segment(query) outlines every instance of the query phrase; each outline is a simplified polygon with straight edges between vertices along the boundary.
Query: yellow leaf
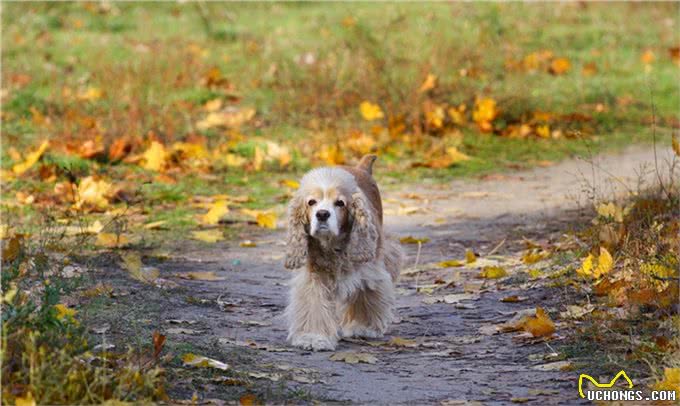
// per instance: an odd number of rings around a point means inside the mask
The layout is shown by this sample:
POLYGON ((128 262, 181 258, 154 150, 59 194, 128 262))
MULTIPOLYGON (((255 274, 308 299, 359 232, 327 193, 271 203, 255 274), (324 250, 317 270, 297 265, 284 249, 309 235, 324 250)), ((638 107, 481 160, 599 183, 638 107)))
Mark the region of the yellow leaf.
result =
POLYGON ((377 358, 371 354, 366 353, 346 352, 339 352, 332 354, 329 359, 335 361, 343 361, 350 364, 365 363, 373 364, 377 362, 377 358))
POLYGON ((13 165, 12 170, 15 175, 21 175, 33 166, 41 157, 49 146, 49 141, 45 140, 41 144, 36 151, 28 154, 23 162, 13 165))
POLYGON ((585 277, 586 276, 593 276, 593 262, 594 258, 592 254, 589 254, 583 261, 581 267, 576 270, 577 274, 578 274, 585 277))
POLYGON ((317 154, 318 157, 330 165, 337 165, 342 164, 346 161, 340 149, 337 145, 326 145, 321 148, 317 154))
POLYGON ((213 112, 221 109, 222 107, 223 101, 221 98, 217 98, 207 101, 203 106, 205 110, 209 112, 213 112))
POLYGON ((276 223, 277 217, 275 213, 271 212, 262 212, 257 214, 256 219, 257 223, 260 227, 272 229, 276 229, 276 223))
POLYGON ((680 395, 680 368, 664 368, 664 379, 654 385, 654 390, 671 390, 676 392, 676 395, 680 395))
POLYGON ((224 240, 223 233, 219 230, 205 230, 203 231, 192 231, 192 238, 209 243, 214 243, 218 241, 224 240))
POLYGON ((196 125, 197 128, 203 130, 216 127, 220 127, 237 128, 251 120, 256 115, 256 110, 252 108, 239 108, 231 107, 222 111, 210 112, 203 120, 199 121, 196 125))
POLYGON ((566 58, 556 58, 551 61, 549 72, 555 75, 561 75, 569 71, 571 67, 570 61, 566 58))
POLYGON ((606 219, 612 219, 617 222, 623 222, 624 216, 628 211, 612 202, 610 202, 606 204, 603 203, 597 206, 597 211, 598 215, 606 219))
POLYGON ((92 101, 100 99, 103 95, 103 91, 99 88, 93 87, 88 87, 85 91, 81 91, 77 96, 79 100, 86 101, 92 101))
POLYGON ((437 265, 442 268, 453 267, 460 267, 464 265, 461 261, 455 260, 447 260, 445 261, 439 262, 437 265))
POLYGON ((127 252, 120 255, 120 256, 123 261, 123 268, 127 270, 132 277, 137 280, 143 282, 151 282, 157 279, 161 273, 157 268, 143 266, 140 254, 135 252, 127 252))
POLYGON ((535 131, 538 136, 542 138, 550 138, 551 133, 548 125, 542 125, 536 127, 535 131))
POLYGON ((374 104, 368 101, 365 101, 360 104, 360 112, 363 118, 368 121, 374 121, 372 120, 383 119, 384 115, 380 107, 376 104, 374 104))
POLYGON ((429 73, 431 74, 428 74, 425 80, 418 91, 422 93, 432 89, 436 86, 437 76, 433 74, 429 73))
POLYGON ((284 167, 288 165, 292 160, 292 156, 290 152, 289 148, 286 147, 271 141, 267 141, 266 145, 267 145, 266 159, 271 160, 277 160, 280 167, 284 167))
POLYGON ((222 217, 229 212, 226 200, 216 200, 213 204, 208 212, 204 215, 203 215, 201 220, 203 224, 212 225, 217 224, 222 217))
POLYGON ((526 271, 528 273, 530 278, 532 279, 536 279, 541 276, 542 273, 541 270, 537 269, 530 269, 526 271))
POLYGON ((2 297, 2 302, 5 303, 11 303, 14 298, 18 292, 18 288, 16 286, 12 286, 12 288, 7 290, 2 297))
POLYGON ((454 124, 459 125, 464 125, 466 122, 465 112, 466 108, 466 104, 460 104, 457 108, 453 107, 449 108, 448 111, 449 116, 454 124))
POLYGON ((429 242, 430 240, 429 238, 425 237, 416 238, 412 236, 406 236, 408 237, 404 237, 400 238, 400 242, 403 244, 421 244, 429 242))
POLYGON ((145 229, 158 229, 160 228, 168 222, 165 220, 161 220, 159 221, 153 222, 145 224, 143 227, 145 229))
POLYGON ((542 252, 538 250, 529 250, 524 253, 522 257, 522 261, 526 264, 533 264, 542 260, 546 258, 548 254, 544 252, 542 252))
POLYGON ((656 58, 654 52, 648 49, 641 55, 641 60, 644 64, 648 65, 653 63, 656 58))
POLYGON ((88 176, 80 181, 77 190, 76 202, 75 207, 80 208, 87 204, 99 209, 102 209, 108 207, 109 203, 107 195, 112 189, 112 185, 104 180, 95 180, 92 176, 88 176))
POLYGON ((496 107, 496 101, 491 98, 476 98, 474 109, 472 115, 473 121, 478 124, 481 128, 485 130, 489 130, 492 122, 497 116, 499 112, 496 107))
POLYGON ((262 169, 264 162, 265 157, 264 153, 260 147, 256 146, 254 154, 253 165, 253 170, 258 171, 262 170, 262 169))
POLYGON ((15 400, 15 405, 18 406, 36 406, 36 402, 31 392, 27 392, 25 396, 21 397, 16 397, 15 400))
POLYGON ((467 249, 465 254, 466 262, 467 264, 471 264, 475 262, 476 262, 477 258, 473 251, 469 249, 467 249))
POLYGON ((347 147, 354 152, 360 155, 364 155, 370 153, 374 148, 376 144, 376 140, 372 136, 365 134, 362 132, 358 134, 350 137, 346 142, 347 147))
POLYGON ((496 279, 501 278, 507 276, 507 271, 503 267, 495 266, 485 266, 482 270, 479 275, 480 278, 491 279, 496 279))
POLYGON ((97 235, 97 239, 95 245, 102 247, 109 248, 118 248, 123 247, 129 244, 130 240, 127 236, 119 234, 109 233, 101 233, 97 235))
POLYGON ((281 181, 281 184, 288 187, 292 189, 298 189, 300 185, 298 181, 289 179, 285 179, 281 181))
POLYGON ((467 161, 471 159, 469 156, 461 152, 455 147, 447 147, 446 150, 447 155, 451 160, 451 164, 454 164, 463 161, 467 161))
POLYGON ((445 109, 441 106, 433 106, 425 111, 425 117, 427 124, 431 127, 435 129, 439 129, 443 127, 445 116, 445 109))
POLYGON ((219 361, 199 355, 193 354, 191 353, 187 353, 182 356, 182 360, 186 366, 198 367, 207 368, 213 368, 225 371, 229 369, 229 365, 219 361))
POLYGON ((257 245, 256 243, 250 240, 245 240, 239 243, 241 244, 238 244, 242 247, 246 247, 250 248, 258 246, 257 245))
POLYGON ((202 159, 208 157, 208 152, 202 145, 194 143, 182 142, 175 142, 171 147, 173 153, 180 153, 182 157, 193 159, 202 159))
POLYGON ((680 137, 676 136, 673 136, 672 139, 672 148, 676 155, 680 156, 680 137))
POLYGON ((600 254, 598 260, 598 265, 595 271, 595 276, 598 277, 602 276, 608 273, 612 270, 614 262, 611 255, 606 248, 600 246, 600 254))
POLYGON ((143 162, 142 167, 148 170, 156 171, 160 171, 164 168, 167 156, 168 155, 164 146, 164 145, 156 141, 153 141, 148 149, 144 152, 143 157, 143 162))
POLYGON ((228 153, 222 157, 221 156, 221 160, 225 163, 224 164, 230 167, 241 167, 247 162, 246 158, 236 154, 230 153, 228 153))
POLYGON ((393 337, 389 342, 388 344, 392 346, 399 347, 401 347, 414 348, 418 346, 416 340, 409 339, 405 339, 400 337, 393 337))
POLYGON ((193 272, 183 273, 178 276, 184 279, 198 280, 211 281, 219 281, 226 279, 223 277, 218 277, 215 273, 211 271, 206 271, 202 272, 196 271, 198 272, 193 272))
POLYGON ((75 309, 68 308, 66 305, 62 304, 57 304, 53 306, 56 311, 57 309, 57 315, 56 317, 61 320, 63 320, 67 318, 74 318, 77 312, 75 309))
POLYGON ((552 335, 555 331, 555 326, 553 322, 546 313, 543 308, 537 306, 535 317, 528 317, 523 326, 526 331, 530 333, 535 337, 539 337, 548 336, 552 335))

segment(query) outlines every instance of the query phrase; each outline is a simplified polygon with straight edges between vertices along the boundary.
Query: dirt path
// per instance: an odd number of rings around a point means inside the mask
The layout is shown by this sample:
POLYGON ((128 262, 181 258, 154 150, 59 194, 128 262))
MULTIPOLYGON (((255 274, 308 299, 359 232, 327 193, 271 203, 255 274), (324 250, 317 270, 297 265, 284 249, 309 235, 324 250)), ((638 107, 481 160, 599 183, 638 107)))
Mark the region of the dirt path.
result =
MULTIPOLYGON (((285 305, 289 273, 283 269, 282 231, 256 237, 257 248, 242 248, 233 242, 215 245, 208 249, 192 242, 185 243, 166 261, 158 264, 164 273, 180 274, 191 271, 213 271, 225 280, 205 281, 168 278, 179 286, 163 289, 137 284, 115 265, 99 270, 125 293, 103 310, 90 312, 93 323, 110 323, 114 342, 129 340, 131 330, 143 336, 160 327, 168 337, 167 349, 177 354, 193 352, 230 363, 252 387, 243 389, 275 401, 315 399, 376 404, 426 404, 444 401, 479 401, 485 403, 531 402, 537 404, 578 404, 576 386, 578 372, 545 371, 555 359, 549 355, 559 351, 560 339, 547 342, 517 339, 513 334, 481 335, 480 329, 509 320, 516 311, 541 305, 555 317, 563 308, 560 301, 567 291, 545 288, 539 283, 531 283, 516 256, 523 248, 523 236, 540 243, 556 238, 574 221, 587 196, 583 180, 587 180, 602 192, 636 186, 640 178, 650 178, 642 168, 654 160, 652 151, 639 148, 616 155, 596 158, 594 164, 578 159, 546 168, 477 180, 456 181, 443 186, 423 184, 407 188, 384 185, 387 229, 399 236, 425 236, 432 239, 418 250, 417 245, 406 245, 409 266, 421 264, 399 282, 398 312, 401 322, 394 324, 380 345, 366 341, 340 342, 337 352, 371 353, 377 362, 353 364, 329 360, 330 352, 315 353, 290 348, 285 341, 285 323, 281 316, 285 305), (483 282, 475 278, 488 253, 505 240, 494 256, 511 274, 499 282, 483 282), (428 295, 415 289, 430 286, 437 278, 453 283, 432 293, 433 297, 468 292, 475 298, 455 304, 427 302, 428 295), (471 267, 441 269, 421 266, 444 260, 464 258, 465 249, 471 249, 485 258, 471 267), (514 294, 528 297, 520 303, 506 303, 499 300, 514 294), (407 338, 406 347, 386 344, 393 337, 407 338), (172 319, 186 321, 177 325, 167 322, 172 319), (608 174, 616 174, 616 182, 608 174)), ((187 375, 179 362, 169 372, 172 398, 189 398, 194 391, 202 398, 233 398, 234 386, 225 386, 222 373, 187 375)))

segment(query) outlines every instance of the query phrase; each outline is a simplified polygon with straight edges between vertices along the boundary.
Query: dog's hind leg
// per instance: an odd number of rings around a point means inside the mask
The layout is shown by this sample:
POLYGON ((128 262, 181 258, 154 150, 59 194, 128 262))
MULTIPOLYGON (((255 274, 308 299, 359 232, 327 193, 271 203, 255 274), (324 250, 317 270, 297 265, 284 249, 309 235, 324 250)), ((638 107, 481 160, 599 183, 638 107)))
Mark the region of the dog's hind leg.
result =
POLYGON ((343 337, 381 337, 386 331, 393 319, 392 309, 394 305, 394 287, 391 277, 385 269, 373 270, 368 271, 373 273, 369 278, 363 280, 363 286, 351 294, 343 303, 340 310, 341 314, 340 328, 343 337))

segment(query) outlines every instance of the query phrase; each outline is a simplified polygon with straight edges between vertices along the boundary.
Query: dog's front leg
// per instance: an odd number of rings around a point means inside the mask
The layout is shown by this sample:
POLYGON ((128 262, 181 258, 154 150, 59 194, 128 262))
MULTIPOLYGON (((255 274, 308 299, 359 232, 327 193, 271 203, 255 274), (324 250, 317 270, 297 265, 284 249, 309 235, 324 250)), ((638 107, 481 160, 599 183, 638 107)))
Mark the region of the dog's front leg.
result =
POLYGON ((337 326, 337 320, 335 310, 335 304, 332 299, 332 289, 330 276, 315 272, 313 273, 306 270, 302 270, 293 278, 290 301, 286 311, 289 321, 289 331, 288 338, 294 346, 317 351, 334 350, 338 341, 337 326))

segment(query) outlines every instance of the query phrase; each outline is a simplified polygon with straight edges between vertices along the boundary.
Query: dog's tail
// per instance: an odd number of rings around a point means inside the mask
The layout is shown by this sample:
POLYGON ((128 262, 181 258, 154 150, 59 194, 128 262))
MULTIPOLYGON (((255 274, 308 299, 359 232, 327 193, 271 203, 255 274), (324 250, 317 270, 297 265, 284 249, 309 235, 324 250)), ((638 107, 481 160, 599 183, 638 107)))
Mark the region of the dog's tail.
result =
POLYGON ((390 236, 386 236, 383 240, 383 251, 385 267, 395 283, 398 279, 405 260, 405 255, 399 242, 394 238, 390 236))
POLYGON ((377 158, 377 156, 373 154, 367 154, 362 157, 358 163, 357 162, 356 168, 363 170, 370 174, 372 174, 372 168, 374 163, 377 158))

